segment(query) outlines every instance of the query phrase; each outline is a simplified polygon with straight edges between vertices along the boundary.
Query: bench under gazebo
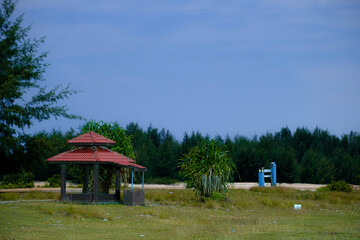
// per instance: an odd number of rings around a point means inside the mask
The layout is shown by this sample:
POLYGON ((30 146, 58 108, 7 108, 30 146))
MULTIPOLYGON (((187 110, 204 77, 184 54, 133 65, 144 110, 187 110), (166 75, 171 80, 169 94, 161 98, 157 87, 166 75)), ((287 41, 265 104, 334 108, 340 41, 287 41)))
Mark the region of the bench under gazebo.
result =
POLYGON ((49 163, 61 164, 61 201, 82 202, 122 202, 127 205, 144 205, 144 172, 148 169, 135 163, 135 161, 117 152, 113 151, 106 147, 113 146, 116 142, 92 131, 90 131, 66 142, 73 147, 72 149, 47 159, 48 164, 49 163), (78 164, 84 167, 84 177, 82 193, 80 194, 66 194, 66 164, 78 164), (99 166, 105 166, 103 165, 112 166, 115 168, 115 194, 103 193, 99 193, 99 166), (131 174, 131 189, 125 190, 123 192, 123 201, 121 201, 121 168, 130 170, 131 174), (133 180, 134 172, 142 172, 142 190, 133 190, 133 180), (89 187, 89 177, 91 169, 92 167, 92 188, 89 187))

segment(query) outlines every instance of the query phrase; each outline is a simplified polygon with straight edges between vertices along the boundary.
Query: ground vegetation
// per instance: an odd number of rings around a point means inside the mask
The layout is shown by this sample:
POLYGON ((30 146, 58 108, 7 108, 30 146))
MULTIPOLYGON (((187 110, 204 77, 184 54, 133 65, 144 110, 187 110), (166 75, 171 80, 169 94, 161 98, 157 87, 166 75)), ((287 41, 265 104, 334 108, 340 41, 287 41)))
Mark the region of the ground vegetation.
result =
POLYGON ((359 192, 346 193, 342 192, 313 192, 282 188, 256 188, 249 190, 230 190, 227 200, 218 200, 210 199, 204 202, 198 202, 191 189, 177 190, 146 190, 146 206, 130 207, 119 204, 95 205, 73 204, 66 204, 54 202, 60 198, 60 193, 47 192, 17 193, 0 193, 0 201, 14 201, 0 204, 0 235, 2 239, 142 239, 271 239, 359 239, 360 233, 359 211, 360 201, 359 192), (301 205, 301 210, 294 210, 294 204, 301 205))

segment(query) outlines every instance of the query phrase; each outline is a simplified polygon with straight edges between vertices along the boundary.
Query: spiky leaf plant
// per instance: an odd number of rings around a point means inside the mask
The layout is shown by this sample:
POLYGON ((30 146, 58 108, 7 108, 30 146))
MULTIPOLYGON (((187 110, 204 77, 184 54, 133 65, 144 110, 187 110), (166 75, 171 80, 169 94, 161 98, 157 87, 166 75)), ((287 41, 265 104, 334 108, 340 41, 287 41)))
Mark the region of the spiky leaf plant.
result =
POLYGON ((180 174, 186 178, 187 187, 194 187, 196 193, 201 199, 212 196, 214 192, 225 194, 228 188, 226 184, 233 181, 233 176, 236 166, 229 157, 227 151, 214 140, 211 141, 207 141, 191 149, 188 153, 184 155, 179 166, 180 168, 180 174))

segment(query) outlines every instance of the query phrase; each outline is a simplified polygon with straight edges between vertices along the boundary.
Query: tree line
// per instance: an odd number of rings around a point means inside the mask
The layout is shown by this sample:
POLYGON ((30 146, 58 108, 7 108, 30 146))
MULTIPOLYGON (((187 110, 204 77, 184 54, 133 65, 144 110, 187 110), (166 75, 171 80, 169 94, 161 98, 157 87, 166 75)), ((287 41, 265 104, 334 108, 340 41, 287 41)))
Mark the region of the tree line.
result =
MULTIPOLYGON (((352 132, 339 137, 332 135, 326 130, 317 128, 312 131, 306 128, 299 128, 292 132, 289 128, 285 127, 279 131, 249 138, 243 136, 225 137, 217 136, 213 139, 227 150, 237 170, 233 177, 235 181, 256 182, 258 178, 258 170, 262 167, 268 168, 271 162, 276 162, 277 166, 278 182, 293 183, 297 182, 310 183, 328 183, 334 180, 344 180, 349 183, 360 184, 360 134, 352 132)), ((151 125, 145 129, 141 128, 137 123, 131 123, 122 129, 130 138, 132 143, 136 162, 147 167, 146 182, 165 182, 183 180, 179 173, 179 167, 180 159, 194 147, 199 145, 207 140, 211 140, 208 135, 204 135, 199 132, 185 133, 181 141, 177 140, 169 130, 156 128, 151 125)), ((36 180, 44 180, 59 172, 59 166, 47 164, 46 159, 70 148, 65 141, 82 134, 72 129, 64 133, 57 130, 49 132, 44 131, 31 135, 23 135, 18 138, 16 147, 11 149, 11 154, 3 157, 1 164, 1 175, 19 172, 33 172, 36 180)), ((76 168, 69 168, 69 178, 78 179, 78 172, 76 168)))

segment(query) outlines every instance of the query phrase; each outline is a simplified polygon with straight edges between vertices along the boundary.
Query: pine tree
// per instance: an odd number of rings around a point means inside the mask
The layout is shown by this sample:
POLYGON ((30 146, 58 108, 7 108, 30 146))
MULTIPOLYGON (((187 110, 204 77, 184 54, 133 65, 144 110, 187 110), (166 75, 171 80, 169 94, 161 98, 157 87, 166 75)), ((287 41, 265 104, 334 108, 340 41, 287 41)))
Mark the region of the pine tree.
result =
POLYGON ((31 126, 34 120, 40 121, 48 119, 51 117, 79 118, 79 117, 68 113, 65 105, 61 106, 57 105, 58 101, 66 98, 77 92, 68 88, 60 89, 60 85, 49 91, 42 87, 39 82, 44 81, 43 74, 48 65, 45 61, 48 52, 38 53, 38 47, 44 42, 44 38, 34 39, 29 39, 30 26, 22 28, 23 14, 13 20, 12 15, 15 9, 15 3, 11 0, 5 0, 1 3, 0 10, 0 158, 2 161, 1 173, 16 169, 19 169, 17 165, 22 163, 9 163, 8 161, 15 152, 22 148, 21 143, 21 139, 15 137, 16 130, 31 126), (36 90, 39 91, 29 100, 25 100, 24 96, 27 96, 36 90))

